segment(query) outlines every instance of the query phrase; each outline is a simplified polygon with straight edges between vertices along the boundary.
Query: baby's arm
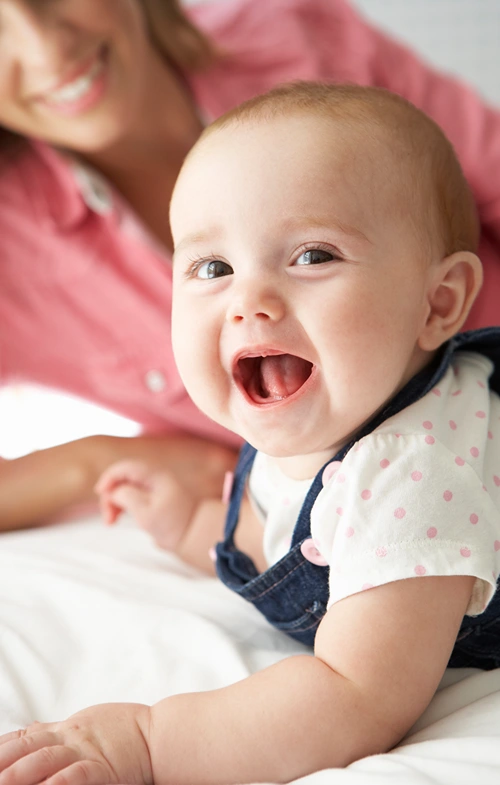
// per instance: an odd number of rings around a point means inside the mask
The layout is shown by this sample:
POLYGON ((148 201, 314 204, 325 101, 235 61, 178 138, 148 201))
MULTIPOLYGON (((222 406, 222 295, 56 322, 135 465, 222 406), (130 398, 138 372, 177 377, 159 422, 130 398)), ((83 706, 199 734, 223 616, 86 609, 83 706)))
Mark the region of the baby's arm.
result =
MULTIPOLYGON (((214 565, 210 553, 216 543, 222 539, 224 522, 227 506, 221 499, 196 499, 186 490, 181 493, 175 493, 175 478, 161 469, 154 469, 140 461, 121 461, 111 466, 103 473, 96 486, 105 523, 113 524, 124 511, 132 515, 138 525, 152 536, 158 546, 174 552, 187 563, 209 574, 215 574, 214 565)), ((248 499, 242 501, 237 537, 237 546, 252 557, 258 569, 264 571, 267 567, 262 548, 262 525, 253 512, 248 499)))
POLYGON ((400 740, 428 705, 444 672, 472 590, 472 577, 431 577, 397 582, 355 595, 332 606, 320 626, 316 638, 315 657, 299 656, 287 659, 232 686, 214 692, 174 697, 153 707, 147 736, 155 783, 227 783, 265 781, 286 782, 322 768, 341 767, 364 756, 387 750, 400 740))
POLYGON ((151 707, 119 704, 91 708, 62 723, 34 727, 21 738, 0 739, 0 785, 33 785, 47 776, 47 785, 138 781, 138 776, 157 785, 197 785, 213 783, 287 782, 322 768, 344 766, 361 757, 390 749, 408 730, 432 698, 450 656, 474 583, 473 577, 420 577, 392 583, 346 598, 331 607, 318 629, 314 657, 302 655, 287 659, 236 684, 218 690, 170 697, 151 707), (51 779, 49 774, 64 770, 64 778, 51 779))

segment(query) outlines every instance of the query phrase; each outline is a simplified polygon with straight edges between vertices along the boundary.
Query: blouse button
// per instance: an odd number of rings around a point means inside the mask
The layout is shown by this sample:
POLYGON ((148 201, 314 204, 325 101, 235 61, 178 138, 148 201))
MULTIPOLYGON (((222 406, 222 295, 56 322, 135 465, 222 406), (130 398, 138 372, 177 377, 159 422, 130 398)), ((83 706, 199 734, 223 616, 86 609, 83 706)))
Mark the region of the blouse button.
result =
POLYGON ((84 201, 89 208, 98 214, 104 215, 110 212, 113 207, 113 202, 110 189, 104 178, 97 173, 79 164, 74 164, 73 169, 74 175, 84 201))
POLYGON ((151 369, 146 373, 144 378, 146 386, 151 392, 156 393, 162 392, 166 386, 166 380, 164 374, 160 371, 156 369, 151 369))
POLYGON ((328 562, 324 558, 314 543, 313 538, 305 539, 301 544, 300 549, 302 554, 306 560, 318 566, 328 566, 328 562))

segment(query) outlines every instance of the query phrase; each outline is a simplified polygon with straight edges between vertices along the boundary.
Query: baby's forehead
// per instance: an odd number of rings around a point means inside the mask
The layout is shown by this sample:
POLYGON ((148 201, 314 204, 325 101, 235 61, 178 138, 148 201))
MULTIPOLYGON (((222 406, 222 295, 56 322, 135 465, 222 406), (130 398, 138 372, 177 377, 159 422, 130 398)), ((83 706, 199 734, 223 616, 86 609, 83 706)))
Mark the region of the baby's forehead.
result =
POLYGON ((373 180, 387 174, 387 168, 393 166, 389 138, 384 146, 379 135, 355 128, 346 123, 311 114, 306 115, 282 116, 265 121, 255 120, 235 121, 212 130, 208 129, 186 159, 179 181, 194 188, 203 177, 214 177, 215 172, 229 169, 233 178, 248 177, 249 172, 258 165, 259 171, 265 163, 266 180, 271 179, 279 169, 282 177, 288 176, 291 182, 307 180, 308 172, 325 179, 330 178, 333 185, 340 178, 347 183, 356 183, 363 179, 373 180))
POLYGON ((178 181, 172 205, 173 218, 175 222, 176 202, 182 201, 184 211, 191 205, 206 201, 207 194, 219 195, 222 189, 243 190, 249 200, 260 194, 265 201, 267 191, 274 191, 286 203, 290 203, 290 193, 310 200, 309 213, 314 205, 315 199, 326 195, 333 201, 347 196, 358 205, 363 214, 375 215, 390 208, 389 202, 399 200, 400 175, 396 173, 396 165, 391 159, 390 144, 384 145, 379 135, 351 127, 348 123, 310 114, 288 117, 277 117, 270 120, 249 120, 234 122, 208 131, 188 156, 178 181))

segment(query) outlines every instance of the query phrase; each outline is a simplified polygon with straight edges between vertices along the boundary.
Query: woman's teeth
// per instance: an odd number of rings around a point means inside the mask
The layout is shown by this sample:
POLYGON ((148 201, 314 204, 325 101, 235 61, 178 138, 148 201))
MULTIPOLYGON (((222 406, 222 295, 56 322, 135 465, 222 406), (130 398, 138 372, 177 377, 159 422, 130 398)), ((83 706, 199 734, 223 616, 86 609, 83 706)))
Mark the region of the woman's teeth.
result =
POLYGON ((90 68, 88 72, 84 75, 79 77, 72 82, 63 86, 63 87, 46 94, 45 99, 52 103, 70 103, 80 99, 89 91, 97 77, 101 74, 104 66, 103 60, 100 56, 90 68))

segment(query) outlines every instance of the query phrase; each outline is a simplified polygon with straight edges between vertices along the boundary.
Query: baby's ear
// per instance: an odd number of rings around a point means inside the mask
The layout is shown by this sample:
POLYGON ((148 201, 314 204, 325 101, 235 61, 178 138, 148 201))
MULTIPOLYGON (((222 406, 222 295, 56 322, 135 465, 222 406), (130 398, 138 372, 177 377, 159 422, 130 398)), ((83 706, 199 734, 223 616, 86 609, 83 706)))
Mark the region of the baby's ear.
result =
POLYGON ((428 316, 419 337, 418 344, 420 348, 426 351, 432 351, 436 349, 461 329, 468 315, 473 302, 481 286, 483 278, 481 262, 477 256, 470 252, 464 251, 455 253, 443 259, 435 268, 431 269, 431 276, 427 299, 428 307, 428 316))

